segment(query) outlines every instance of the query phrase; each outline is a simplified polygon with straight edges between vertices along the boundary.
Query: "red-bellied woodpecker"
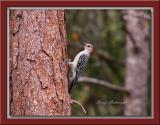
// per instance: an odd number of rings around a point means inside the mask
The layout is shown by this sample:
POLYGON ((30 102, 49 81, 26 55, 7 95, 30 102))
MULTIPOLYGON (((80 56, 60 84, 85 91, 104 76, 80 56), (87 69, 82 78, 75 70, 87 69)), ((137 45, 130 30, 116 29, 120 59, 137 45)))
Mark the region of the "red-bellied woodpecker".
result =
POLYGON ((84 47, 84 50, 78 53, 75 57, 73 61, 74 62, 68 61, 68 63, 72 71, 72 77, 69 83, 68 88, 69 94, 72 88, 75 84, 78 79, 84 70, 87 64, 88 60, 90 56, 90 54, 93 50, 93 45, 89 44, 90 43, 85 43, 81 42, 84 47))

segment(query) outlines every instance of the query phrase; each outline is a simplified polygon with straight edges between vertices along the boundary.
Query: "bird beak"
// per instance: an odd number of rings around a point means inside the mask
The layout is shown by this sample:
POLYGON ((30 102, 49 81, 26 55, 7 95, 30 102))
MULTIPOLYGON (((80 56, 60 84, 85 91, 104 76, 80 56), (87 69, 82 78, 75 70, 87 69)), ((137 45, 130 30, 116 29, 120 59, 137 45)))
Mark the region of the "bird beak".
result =
POLYGON ((86 44, 80 41, 80 42, 84 47, 85 45, 86 44))

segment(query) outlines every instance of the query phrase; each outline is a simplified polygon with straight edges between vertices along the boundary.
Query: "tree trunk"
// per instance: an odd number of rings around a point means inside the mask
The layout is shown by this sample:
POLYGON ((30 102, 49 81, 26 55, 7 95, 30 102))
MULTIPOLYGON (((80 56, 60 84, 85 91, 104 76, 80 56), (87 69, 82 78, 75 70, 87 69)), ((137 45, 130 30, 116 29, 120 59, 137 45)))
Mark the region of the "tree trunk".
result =
POLYGON ((10 10, 10 18, 9 22, 10 30, 10 76, 10 115, 13 116, 69 116, 71 113, 70 102, 71 104, 70 97, 68 94, 68 83, 67 72, 68 68, 66 65, 62 65, 65 58, 67 58, 66 39, 66 34, 64 16, 64 11, 62 10, 33 9, 29 10, 23 10, 10 10))
POLYGON ((125 86, 128 91, 129 89, 130 94, 126 97, 125 101, 126 103, 124 113, 127 116, 145 116, 147 113, 147 88, 148 84, 149 64, 149 22, 148 20, 144 18, 146 11, 130 10, 126 12, 127 16, 126 14, 125 18, 127 27, 126 28, 128 33, 127 40, 127 53, 128 55, 126 65, 126 72, 127 70, 126 77, 125 86))

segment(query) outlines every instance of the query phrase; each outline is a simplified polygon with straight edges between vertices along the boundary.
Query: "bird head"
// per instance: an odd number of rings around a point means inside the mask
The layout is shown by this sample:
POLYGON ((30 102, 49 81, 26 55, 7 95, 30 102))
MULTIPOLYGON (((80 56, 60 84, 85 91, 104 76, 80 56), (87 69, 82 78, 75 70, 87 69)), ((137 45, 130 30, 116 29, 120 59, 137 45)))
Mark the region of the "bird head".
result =
POLYGON ((81 44, 85 47, 83 48, 91 53, 93 50, 93 45, 88 43, 81 42, 81 44))

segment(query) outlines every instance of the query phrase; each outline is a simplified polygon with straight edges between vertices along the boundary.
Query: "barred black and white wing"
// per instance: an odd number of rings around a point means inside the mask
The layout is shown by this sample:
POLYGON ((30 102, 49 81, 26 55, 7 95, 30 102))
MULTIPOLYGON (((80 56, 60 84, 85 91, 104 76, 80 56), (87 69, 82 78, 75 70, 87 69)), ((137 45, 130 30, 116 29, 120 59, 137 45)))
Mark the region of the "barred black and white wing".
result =
POLYGON ((76 75, 74 79, 72 81, 69 86, 69 92, 70 92, 72 88, 75 84, 76 82, 83 72, 88 62, 88 59, 90 57, 84 54, 80 56, 78 62, 76 70, 76 75))
POLYGON ((78 79, 80 77, 84 70, 88 62, 88 56, 84 54, 80 56, 77 66, 76 75, 76 79, 78 79))

